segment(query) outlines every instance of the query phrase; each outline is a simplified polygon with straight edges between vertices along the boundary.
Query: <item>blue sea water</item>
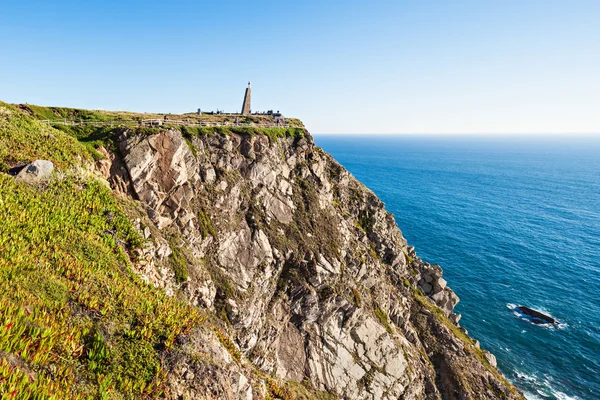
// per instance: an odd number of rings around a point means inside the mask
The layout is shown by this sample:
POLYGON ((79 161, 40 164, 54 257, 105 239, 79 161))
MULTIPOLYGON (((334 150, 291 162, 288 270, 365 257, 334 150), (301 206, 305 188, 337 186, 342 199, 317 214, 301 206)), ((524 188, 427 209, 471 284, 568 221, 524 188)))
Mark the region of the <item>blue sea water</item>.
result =
POLYGON ((497 356, 499 369, 531 399, 600 399, 600 138, 572 136, 552 137, 453 136, 315 135, 315 141, 383 200, 409 242, 424 260, 442 265, 448 283, 461 299, 455 310, 463 315, 461 323, 482 346, 497 356), (525 305, 548 313, 560 321, 558 326, 536 325, 518 316, 514 309, 515 305, 525 305))

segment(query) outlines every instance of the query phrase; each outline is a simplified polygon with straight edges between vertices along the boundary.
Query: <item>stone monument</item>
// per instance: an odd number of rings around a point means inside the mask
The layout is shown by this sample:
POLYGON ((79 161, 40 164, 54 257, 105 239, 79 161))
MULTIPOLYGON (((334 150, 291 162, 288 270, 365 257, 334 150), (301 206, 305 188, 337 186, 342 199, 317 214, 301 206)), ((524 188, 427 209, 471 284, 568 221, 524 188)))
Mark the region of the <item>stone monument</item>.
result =
POLYGON ((249 80, 248 85, 246 89, 243 102, 241 114, 244 115, 249 115, 251 112, 251 83, 249 80))

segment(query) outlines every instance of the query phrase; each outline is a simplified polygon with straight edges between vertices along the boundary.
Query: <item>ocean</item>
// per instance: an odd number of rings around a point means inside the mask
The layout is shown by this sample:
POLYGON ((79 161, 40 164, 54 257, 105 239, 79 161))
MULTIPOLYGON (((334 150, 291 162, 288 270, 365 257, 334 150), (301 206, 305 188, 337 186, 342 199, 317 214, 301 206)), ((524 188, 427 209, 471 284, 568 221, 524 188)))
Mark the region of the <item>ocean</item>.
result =
POLYGON ((600 138, 573 135, 520 137, 502 136, 317 135, 315 141, 378 196, 394 216, 405 237, 423 260, 442 265, 447 283, 461 299, 454 311, 463 314, 460 324, 489 351, 496 355, 499 369, 531 399, 600 399, 600 138), (516 305, 523 305, 548 313, 559 321, 557 326, 536 325, 513 310, 516 305))

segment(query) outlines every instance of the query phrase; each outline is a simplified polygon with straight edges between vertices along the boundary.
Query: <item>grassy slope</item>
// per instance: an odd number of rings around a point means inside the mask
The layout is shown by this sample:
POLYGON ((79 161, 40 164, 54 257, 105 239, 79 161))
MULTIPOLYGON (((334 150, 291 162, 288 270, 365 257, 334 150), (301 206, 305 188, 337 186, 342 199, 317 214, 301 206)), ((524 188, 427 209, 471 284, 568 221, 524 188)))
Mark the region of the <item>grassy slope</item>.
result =
POLYGON ((20 161, 32 161, 36 159, 47 159, 52 161, 60 168, 71 166, 86 159, 90 159, 90 155, 78 141, 67 135, 58 134, 54 129, 27 116, 20 112, 16 107, 0 102, 0 172, 6 167, 20 161))
MULTIPOLYGON (((121 209, 119 202, 109 189, 94 181, 82 181, 74 177, 57 180, 44 190, 16 184, 11 176, 0 174, 0 305, 0 397, 5 398, 85 398, 89 396, 114 399, 158 395, 162 390, 165 374, 161 367, 160 354, 171 346, 175 337, 185 331, 201 318, 198 312, 140 281, 130 270, 129 250, 143 242, 121 209)), ((67 135, 37 122, 9 106, 0 103, 0 162, 30 161, 37 158, 49 159, 64 168, 91 158, 85 146, 67 135)))

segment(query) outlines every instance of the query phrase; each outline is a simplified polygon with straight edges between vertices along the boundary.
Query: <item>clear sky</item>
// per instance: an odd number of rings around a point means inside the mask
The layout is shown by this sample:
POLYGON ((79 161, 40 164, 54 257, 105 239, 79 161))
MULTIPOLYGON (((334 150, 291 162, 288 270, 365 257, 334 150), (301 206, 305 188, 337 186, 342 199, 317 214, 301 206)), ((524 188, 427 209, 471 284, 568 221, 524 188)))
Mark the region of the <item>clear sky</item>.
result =
POLYGON ((253 80, 253 110, 279 109, 286 115, 301 118, 313 133, 600 133, 600 0, 447 0, 379 1, 375 0, 183 1, 122 0, 86 1, 6 1, 0 5, 0 101, 87 108, 163 112, 189 112, 197 109, 239 111, 247 81, 253 80))

